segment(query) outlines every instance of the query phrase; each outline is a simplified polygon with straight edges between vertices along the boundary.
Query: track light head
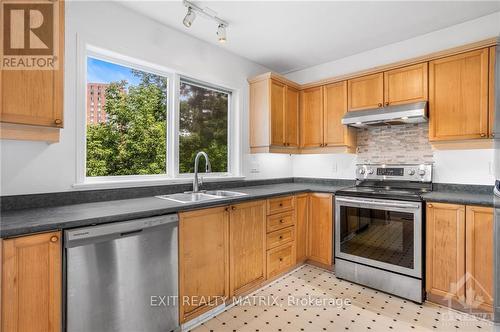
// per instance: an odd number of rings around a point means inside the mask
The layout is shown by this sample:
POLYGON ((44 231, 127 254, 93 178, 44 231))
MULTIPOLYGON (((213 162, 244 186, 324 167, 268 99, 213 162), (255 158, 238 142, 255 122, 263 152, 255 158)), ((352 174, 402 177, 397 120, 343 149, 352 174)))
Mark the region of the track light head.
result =
POLYGON ((218 41, 222 43, 225 43, 227 40, 226 32, 226 28, 224 24, 219 24, 217 31, 218 41))
POLYGON ((192 24, 196 17, 196 15, 195 11, 193 11, 191 7, 188 7, 188 10, 186 15, 183 20, 183 24, 188 28, 191 27, 192 24))

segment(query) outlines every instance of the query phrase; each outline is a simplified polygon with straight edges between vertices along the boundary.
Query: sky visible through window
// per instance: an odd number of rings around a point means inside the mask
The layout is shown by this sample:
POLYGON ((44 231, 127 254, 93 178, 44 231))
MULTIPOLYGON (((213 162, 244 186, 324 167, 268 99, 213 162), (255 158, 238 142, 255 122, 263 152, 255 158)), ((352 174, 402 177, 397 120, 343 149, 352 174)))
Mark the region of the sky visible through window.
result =
POLYGON ((109 62, 90 57, 87 57, 87 83, 102 83, 107 84, 118 81, 125 80, 131 85, 138 85, 140 82, 140 78, 134 75, 133 74, 130 68, 119 65, 109 62))

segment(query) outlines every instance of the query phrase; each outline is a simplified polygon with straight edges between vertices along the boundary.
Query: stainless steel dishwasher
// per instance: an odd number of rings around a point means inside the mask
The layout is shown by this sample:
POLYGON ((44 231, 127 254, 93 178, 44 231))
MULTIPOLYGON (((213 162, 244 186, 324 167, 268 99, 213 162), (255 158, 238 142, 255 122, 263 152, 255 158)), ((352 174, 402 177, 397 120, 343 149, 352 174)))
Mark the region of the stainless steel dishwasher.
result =
POLYGON ((98 226, 82 228, 65 231, 66 283, 66 331, 71 332, 105 332, 174 331, 179 329, 177 296, 178 290, 178 216, 174 214, 98 226))

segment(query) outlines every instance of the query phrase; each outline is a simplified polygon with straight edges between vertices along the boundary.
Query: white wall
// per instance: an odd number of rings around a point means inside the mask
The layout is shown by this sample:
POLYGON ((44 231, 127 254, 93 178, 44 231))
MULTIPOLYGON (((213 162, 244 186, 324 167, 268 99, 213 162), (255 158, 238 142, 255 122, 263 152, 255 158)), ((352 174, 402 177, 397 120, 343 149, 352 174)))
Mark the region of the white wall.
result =
MULTIPOLYGON (((410 39, 330 62, 287 74, 287 78, 300 83, 307 83, 326 78, 350 73, 415 57, 500 35, 500 11, 480 18, 410 39)), ((494 155, 493 149, 469 150, 434 151, 435 171, 434 182, 493 185, 494 181, 494 173, 490 170, 494 155)), ((332 164, 347 165, 346 160, 355 165, 355 158, 347 155, 313 156, 299 155, 293 157, 294 166, 293 171, 294 176, 312 176, 316 174, 331 178, 354 178, 354 168, 340 170, 336 173, 331 172, 332 164)))
MULTIPOLYGON (((76 180, 76 88, 77 36, 86 40, 89 44, 166 67, 189 76, 212 83, 230 87, 238 90, 241 127, 242 127, 240 148, 244 153, 248 151, 248 89, 246 78, 268 71, 268 69, 212 45, 160 24, 115 3, 90 1, 67 1, 66 7, 65 92, 64 108, 65 127, 61 132, 61 139, 59 143, 49 145, 42 142, 1 141, 1 195, 6 195, 74 190, 72 186, 76 180)), ((262 173, 252 173, 250 178, 288 177, 292 175, 291 165, 288 161, 289 157, 265 155, 259 157, 262 173), (267 162, 274 167, 263 169, 267 162)), ((243 176, 249 172, 246 153, 242 159, 243 176)))

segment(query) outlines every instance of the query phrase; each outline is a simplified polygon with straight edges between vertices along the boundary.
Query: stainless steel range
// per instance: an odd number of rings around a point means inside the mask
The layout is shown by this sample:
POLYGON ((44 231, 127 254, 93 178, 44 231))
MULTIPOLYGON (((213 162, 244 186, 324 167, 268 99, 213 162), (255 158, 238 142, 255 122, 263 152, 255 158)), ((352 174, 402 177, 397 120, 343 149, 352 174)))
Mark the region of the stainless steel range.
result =
POLYGON ((419 302, 423 302, 423 229, 424 205, 421 197, 422 193, 432 190, 432 164, 416 164, 414 165, 358 165, 356 171, 356 186, 339 191, 335 195, 335 272, 337 277, 348 280, 419 302))

